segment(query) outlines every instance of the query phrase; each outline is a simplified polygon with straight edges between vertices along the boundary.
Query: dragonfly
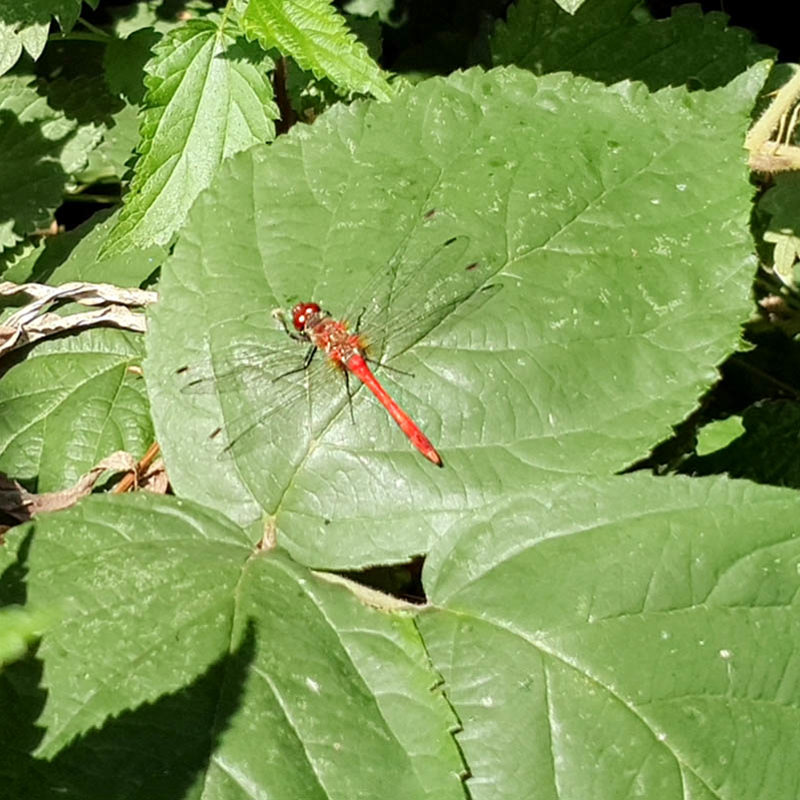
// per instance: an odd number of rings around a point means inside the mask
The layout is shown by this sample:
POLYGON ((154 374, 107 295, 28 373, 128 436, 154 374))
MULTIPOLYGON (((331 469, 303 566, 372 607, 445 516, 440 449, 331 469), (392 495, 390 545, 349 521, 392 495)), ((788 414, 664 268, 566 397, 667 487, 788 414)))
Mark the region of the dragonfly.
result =
POLYGON ((254 343, 233 345, 230 351, 221 355, 208 374, 186 366, 177 371, 189 379, 182 391, 189 393, 244 391, 259 399, 251 411, 214 430, 210 436, 215 439, 225 430, 228 441, 221 454, 244 450, 254 431, 285 410, 295 408, 310 386, 331 403, 330 374, 341 374, 353 422, 351 376, 357 378, 383 407, 413 445, 428 461, 441 468, 445 463, 434 445, 375 375, 374 367, 413 377, 410 373, 391 366, 385 362, 405 351, 462 306, 484 302, 501 286, 487 283, 489 272, 477 261, 462 262, 470 237, 460 236, 448 238, 420 268, 410 270, 404 280, 397 281, 397 266, 380 270, 350 304, 346 314, 338 318, 313 299, 296 303, 288 314, 282 309, 274 309, 272 315, 287 336, 281 346, 254 343), (296 344, 306 345, 305 355, 300 359, 296 344))

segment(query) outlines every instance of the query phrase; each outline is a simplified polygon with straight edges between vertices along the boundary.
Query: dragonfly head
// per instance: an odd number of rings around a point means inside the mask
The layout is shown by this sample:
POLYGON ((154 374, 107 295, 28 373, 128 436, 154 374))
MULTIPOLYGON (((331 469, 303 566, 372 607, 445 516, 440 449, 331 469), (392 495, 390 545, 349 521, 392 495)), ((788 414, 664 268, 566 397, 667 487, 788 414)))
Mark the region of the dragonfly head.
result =
POLYGON ((309 321, 313 317, 320 314, 321 309, 318 304, 311 302, 306 302, 295 305, 292 311, 292 318, 294 327, 300 332, 304 332, 309 321))

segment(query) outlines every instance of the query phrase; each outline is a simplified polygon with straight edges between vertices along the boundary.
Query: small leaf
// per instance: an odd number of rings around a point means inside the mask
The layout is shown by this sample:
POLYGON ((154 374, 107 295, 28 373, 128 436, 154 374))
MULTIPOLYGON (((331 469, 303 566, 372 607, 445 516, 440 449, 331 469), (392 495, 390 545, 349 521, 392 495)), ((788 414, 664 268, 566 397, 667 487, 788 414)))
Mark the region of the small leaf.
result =
POLYGON ((328 0, 251 0, 242 21, 249 38, 257 38, 265 49, 275 48, 283 54, 291 56, 301 68, 311 71, 318 78, 327 78, 344 90, 371 94, 381 100, 388 100, 392 95, 392 91, 375 62, 370 57, 366 47, 349 31, 344 20, 328 0))
POLYGON ((774 185, 770 186, 758 202, 759 208, 769 215, 768 230, 763 234, 764 241, 775 245, 773 257, 773 269, 785 285, 791 286, 794 282, 794 266, 800 252, 800 217, 798 213, 798 200, 800 196, 800 179, 795 173, 785 173, 774 176, 774 185))
POLYGON ((38 639, 55 620, 54 614, 9 606, 0 609, 0 667, 22 657, 26 652, 29 645, 38 639))
POLYGON ((63 489, 73 484, 99 460, 118 449, 141 455, 152 441, 153 436, 142 379, 129 369, 141 356, 141 339, 133 335, 110 330, 90 330, 78 336, 45 341, 33 348, 27 358, 9 369, 0 382, 0 470, 27 484, 29 489, 40 493, 63 489))
POLYGON ((745 432, 740 417, 732 416, 726 419, 714 421, 702 427, 698 432, 696 449, 697 455, 701 457, 714 452, 727 446, 745 432))
MULTIPOLYGON (((81 0, 37 0, 33 2, 21 2, 17 0, 0 0, 0 76, 15 64, 23 49, 35 60, 39 58, 46 44, 51 18, 55 18, 63 30, 67 32, 71 30, 80 12, 81 0)), ((96 8, 98 0, 87 0, 89 7, 96 8)))
POLYGON ((727 474, 732 477, 743 478, 759 483, 800 488, 800 466, 796 457, 798 434, 800 427, 800 405, 794 400, 761 401, 746 409, 739 424, 743 429, 740 435, 710 452, 700 452, 682 464, 681 471, 695 475, 727 474))
POLYGON ((794 266, 800 254, 800 238, 795 235, 792 229, 784 229, 780 231, 766 231, 763 237, 764 241, 774 245, 772 270, 786 286, 792 286, 794 278, 794 266))
POLYGON ((251 46, 209 21, 191 20, 185 26, 174 29, 154 48, 155 56, 148 66, 146 110, 141 129, 140 158, 118 223, 101 253, 102 258, 121 253, 130 248, 167 244, 182 224, 190 206, 199 192, 208 185, 220 163, 235 153, 257 143, 273 139, 277 110, 271 98, 271 87, 265 73, 272 63, 251 46))

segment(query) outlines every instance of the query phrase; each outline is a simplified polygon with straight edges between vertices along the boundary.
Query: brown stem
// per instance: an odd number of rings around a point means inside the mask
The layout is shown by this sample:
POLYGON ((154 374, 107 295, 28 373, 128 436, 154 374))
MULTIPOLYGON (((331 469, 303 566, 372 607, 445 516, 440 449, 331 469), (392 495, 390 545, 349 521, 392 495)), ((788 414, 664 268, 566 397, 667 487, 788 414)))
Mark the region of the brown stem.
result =
POLYGON ((297 121, 297 117, 291 105, 287 89, 287 82, 288 78, 286 58, 281 56, 277 61, 273 77, 273 83, 276 101, 281 115, 280 119, 276 123, 276 134, 286 133, 297 121))
POLYGON ((137 485, 139 476, 146 471, 161 451, 157 442, 153 442, 134 469, 127 473, 113 489, 111 493, 116 494, 128 492, 129 490, 137 485))

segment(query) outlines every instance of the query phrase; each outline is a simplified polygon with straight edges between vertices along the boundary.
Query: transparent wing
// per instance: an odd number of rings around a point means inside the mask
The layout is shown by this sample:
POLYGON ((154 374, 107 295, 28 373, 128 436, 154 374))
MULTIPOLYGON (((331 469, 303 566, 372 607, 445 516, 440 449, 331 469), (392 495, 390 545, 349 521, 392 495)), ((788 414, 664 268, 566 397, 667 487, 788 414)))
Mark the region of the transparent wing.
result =
POLYGON ((283 419, 288 413, 295 419, 311 406, 311 391, 330 391, 335 371, 326 367, 324 354, 316 353, 310 363, 306 363, 309 346, 303 347, 287 337, 287 347, 282 348, 254 343, 242 343, 215 352, 211 363, 178 369, 177 373, 182 383, 181 391, 186 394, 218 394, 223 411, 224 425, 210 433, 210 438, 219 439, 222 444, 221 459, 233 453, 244 454, 263 441, 256 433, 269 423, 278 427, 289 422, 283 419))
MULTIPOLYGON (((311 416, 314 397, 326 392, 341 391, 341 387, 332 388, 333 377, 337 377, 334 370, 327 368, 323 356, 317 354, 315 361, 305 370, 276 378, 265 394, 252 399, 242 398, 250 407, 241 414, 226 419, 224 426, 224 445, 219 458, 224 458, 232 453, 243 455, 261 444, 262 440, 256 433, 268 429, 276 434, 288 424, 296 425, 300 419, 311 416)), ((212 433, 212 438, 217 438, 223 433, 221 429, 212 433)))
POLYGON ((359 323, 359 329, 366 335, 371 357, 384 362, 404 351, 422 339, 438 325, 468 303, 468 311, 490 298, 501 286, 490 283, 494 274, 485 263, 468 259, 469 237, 460 236, 445 240, 422 265, 402 265, 383 268, 369 283, 369 290, 351 308, 348 318, 352 324, 359 323))
POLYGON ((277 377, 301 366, 304 358, 304 348, 287 337, 287 347, 282 347, 250 342, 232 345, 215 352, 210 362, 180 368, 177 373, 182 382, 181 392, 188 394, 215 394, 247 390, 258 392, 273 383, 277 377))

